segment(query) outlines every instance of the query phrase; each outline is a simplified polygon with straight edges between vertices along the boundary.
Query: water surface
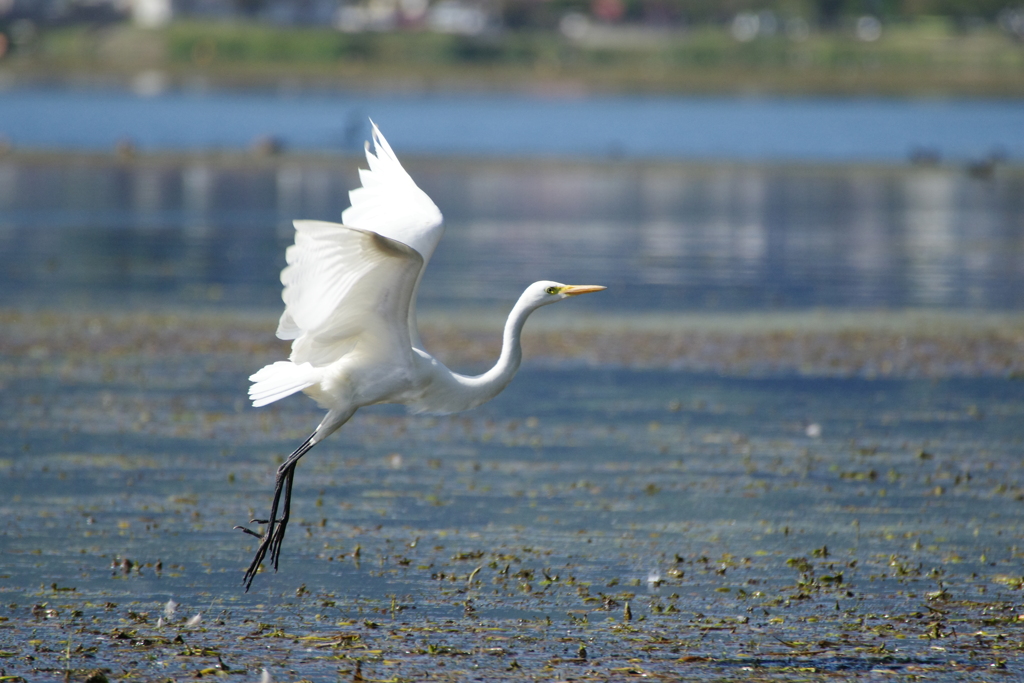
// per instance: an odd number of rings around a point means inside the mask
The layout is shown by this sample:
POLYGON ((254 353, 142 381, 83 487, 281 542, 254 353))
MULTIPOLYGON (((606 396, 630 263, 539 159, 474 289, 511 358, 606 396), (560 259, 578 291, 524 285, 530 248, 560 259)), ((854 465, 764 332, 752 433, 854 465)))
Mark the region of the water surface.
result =
MULTIPOLYGON (((598 368, 526 368, 502 397, 464 416, 411 417, 390 409, 368 410, 307 456, 298 469, 294 514, 279 573, 261 572, 248 595, 239 586, 254 540, 231 528, 266 510, 275 465, 320 418, 308 400, 293 400, 253 412, 238 399, 248 371, 271 356, 222 350, 173 355, 145 349, 81 355, 71 351, 3 359, 0 512, 3 516, 0 642, 5 671, 44 681, 105 667, 160 678, 220 670, 322 681, 361 675, 429 680, 471 676, 557 680, 582 671, 606 678, 643 674, 711 680, 770 680, 799 672, 810 681, 879 670, 953 681, 974 670, 1021 672, 1016 647, 1019 596, 1022 384, 1003 379, 883 380, 782 377, 754 379, 713 374, 598 368)), ((191 328, 174 334, 197 341, 214 330, 206 320, 185 321, 191 328)), ((77 334, 95 343, 118 330, 102 327, 77 334)))
POLYGON ((108 150, 126 139, 146 150, 245 149, 261 138, 272 137, 295 150, 358 150, 367 134, 367 117, 375 119, 395 148, 410 153, 449 156, 626 158, 761 161, 901 162, 921 150, 958 163, 995 154, 1024 159, 1024 109, 1018 101, 802 98, 539 96, 455 93, 417 94, 262 92, 243 93, 172 91, 148 98, 117 90, 12 89, 0 93, 0 135, 17 147, 78 150, 108 150))
MULTIPOLYGON (((573 302, 575 311, 733 311, 931 307, 936 309, 1021 310, 1024 298, 1024 175, 1012 168, 998 168, 992 177, 975 178, 957 168, 882 168, 865 166, 693 165, 641 163, 459 162, 413 157, 406 165, 446 215, 447 231, 422 283, 421 306, 441 310, 463 307, 505 310, 528 283, 541 279, 608 285, 609 291, 573 302)), ((228 162, 210 157, 119 163, 92 156, 66 162, 0 160, 0 305, 116 304, 177 306, 204 303, 277 308, 284 249, 292 239, 292 218, 339 220, 361 161, 350 157, 261 159, 239 156, 228 162)))
POLYGON ((431 346, 461 369, 491 362, 498 321, 523 285, 539 278, 610 285, 608 291, 545 309, 527 346, 527 364, 508 390, 488 405, 455 417, 409 416, 393 405, 366 410, 301 461, 280 573, 259 573, 251 593, 240 590, 255 540, 233 529, 268 510, 276 465, 314 428, 322 413, 302 395, 256 410, 244 401, 248 375, 288 352, 272 335, 280 303, 278 275, 294 217, 337 219, 356 180, 354 159, 283 157, 11 157, 0 159, 0 675, 30 680, 83 680, 96 671, 162 681, 226 674, 255 681, 266 668, 274 680, 625 680, 642 676, 717 681, 906 677, 951 681, 982 675, 1020 677, 1022 422, 1022 176, 1008 167, 978 179, 957 168, 460 161, 412 158, 408 168, 448 216, 448 232, 422 285, 431 346), (557 324, 586 312, 587 328, 557 324))

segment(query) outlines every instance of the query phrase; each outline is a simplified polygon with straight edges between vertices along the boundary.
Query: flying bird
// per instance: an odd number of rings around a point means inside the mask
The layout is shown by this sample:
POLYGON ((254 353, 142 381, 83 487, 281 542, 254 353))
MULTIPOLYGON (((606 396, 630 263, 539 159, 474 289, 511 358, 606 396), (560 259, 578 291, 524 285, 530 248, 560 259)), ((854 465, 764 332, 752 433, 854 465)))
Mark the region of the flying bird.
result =
POLYGON ((266 526, 262 534, 240 526, 236 528, 259 538, 258 548, 242 582, 247 592, 268 552, 276 572, 289 516, 295 465, 307 452, 347 422, 360 407, 386 403, 404 404, 414 413, 448 414, 473 408, 495 397, 510 383, 522 359, 520 336, 527 317, 538 308, 581 294, 603 290, 605 286, 578 286, 543 280, 529 285, 514 305, 505 325, 500 359, 489 371, 475 377, 455 373, 426 351, 418 333, 415 309, 416 295, 424 270, 443 233, 442 214, 432 200, 414 183, 375 124, 371 120, 373 147, 364 145, 369 169, 359 169, 361 187, 350 191, 351 206, 342 213, 342 224, 311 220, 294 220, 295 241, 286 251, 286 266, 281 273, 285 308, 275 335, 293 343, 289 360, 268 364, 250 377, 249 397, 257 408, 302 391, 328 412, 313 432, 277 469, 274 494, 269 517, 249 522, 266 526))

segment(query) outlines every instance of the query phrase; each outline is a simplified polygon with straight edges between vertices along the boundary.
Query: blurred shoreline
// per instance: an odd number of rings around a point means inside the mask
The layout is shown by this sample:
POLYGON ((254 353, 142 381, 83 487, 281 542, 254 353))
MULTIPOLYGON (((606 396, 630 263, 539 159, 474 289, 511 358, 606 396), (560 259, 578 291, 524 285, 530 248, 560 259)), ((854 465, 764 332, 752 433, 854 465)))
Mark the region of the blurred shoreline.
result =
POLYGON ((325 28, 273 28, 253 23, 180 21, 160 29, 143 29, 124 25, 101 28, 67 27, 40 34, 31 45, 0 59, 0 89, 25 86, 120 87, 150 95, 177 88, 202 91, 220 89, 305 91, 442 92, 518 92, 564 97, 594 94, 666 94, 772 96, 979 97, 1024 98, 1024 53, 1019 42, 992 27, 963 32, 941 23, 895 25, 870 43, 839 32, 812 33, 798 42, 781 36, 739 43, 725 28, 703 27, 686 30, 611 28, 574 40, 549 31, 509 31, 470 36, 411 31, 346 33, 325 28))

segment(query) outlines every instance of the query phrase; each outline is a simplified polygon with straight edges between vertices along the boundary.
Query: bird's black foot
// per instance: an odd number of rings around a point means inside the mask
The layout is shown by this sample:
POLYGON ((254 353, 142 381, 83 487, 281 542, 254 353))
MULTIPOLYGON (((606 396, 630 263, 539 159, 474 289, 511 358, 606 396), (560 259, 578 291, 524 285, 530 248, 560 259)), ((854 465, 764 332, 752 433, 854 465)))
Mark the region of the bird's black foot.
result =
POLYGON ((255 555, 243 578, 243 583, 246 593, 250 588, 253 580, 268 553, 275 572, 278 568, 281 548, 290 515, 290 503, 295 467, 298 461, 313 445, 314 432, 296 451, 292 453, 278 469, 275 484, 275 490, 269 519, 252 519, 249 523, 267 525, 264 533, 260 534, 246 527, 240 526, 234 527, 245 533, 260 539, 255 555), (277 516, 281 504, 281 517, 277 516))
POLYGON ((267 529, 262 535, 246 527, 236 526, 235 528, 260 539, 255 555, 243 578, 243 582, 246 592, 250 589, 252 582, 268 552, 270 552, 270 560, 276 572, 280 555, 280 550, 287 524, 287 512, 285 517, 273 524, 266 520, 252 520, 253 523, 268 524, 267 529))
POLYGON ((252 582, 268 552, 275 572, 278 568, 281 547, 290 515, 290 502, 295 463, 291 462, 281 467, 278 471, 270 518, 267 520, 253 519, 249 522, 267 525, 264 533, 260 534, 246 527, 236 526, 235 528, 260 539, 255 555, 243 578, 246 593, 251 586, 252 582), (278 505, 283 504, 281 517, 277 519, 278 505))
POLYGON ((243 532, 258 538, 262 538, 260 534, 240 525, 235 525, 234 529, 243 531, 243 532))

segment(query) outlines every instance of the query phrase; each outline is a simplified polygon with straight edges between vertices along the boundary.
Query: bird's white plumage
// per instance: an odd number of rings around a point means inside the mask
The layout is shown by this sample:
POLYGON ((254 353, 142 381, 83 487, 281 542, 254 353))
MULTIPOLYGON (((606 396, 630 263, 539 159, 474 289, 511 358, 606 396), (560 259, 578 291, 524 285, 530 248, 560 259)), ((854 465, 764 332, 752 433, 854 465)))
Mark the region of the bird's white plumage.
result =
POLYGON ((249 395, 254 407, 262 407, 316 384, 320 379, 320 373, 311 363, 305 363, 298 365, 290 361, 278 361, 263 368, 249 378, 254 384, 250 387, 249 395))
MULTIPOLYGON (((403 167, 377 126, 371 120, 373 149, 366 143, 365 152, 369 168, 358 170, 362 186, 349 192, 351 206, 342 213, 342 223, 352 227, 369 230, 409 246, 421 255, 424 270, 444 232, 442 214, 430 197, 419 188, 403 167)), ((422 273, 422 269, 414 286, 407 320, 413 346, 422 349, 416 318, 416 298, 422 273)))
POLYGON ((407 369, 411 361, 411 338, 407 322, 414 289, 422 269, 423 259, 416 251, 401 243, 375 233, 329 222, 304 220, 295 222, 295 243, 286 250, 286 265, 281 274, 285 310, 280 319, 277 332, 279 338, 293 340, 291 359, 266 366, 252 376, 249 394, 254 406, 262 406, 313 386, 323 380, 323 369, 362 346, 364 356, 370 355, 393 372, 407 369))
MULTIPOLYGON (((362 186, 350 192, 351 206, 342 213, 343 224, 305 220, 295 221, 295 243, 286 250, 286 265, 281 274, 285 307, 277 328, 277 337, 293 341, 290 360, 271 364, 251 376, 250 397, 258 407, 321 383, 327 368, 362 346, 362 366, 368 365, 368 355, 382 366, 390 366, 389 376, 409 369, 413 347, 421 348, 415 313, 416 292, 426 264, 443 233, 443 218, 438 208, 408 175, 378 128, 372 124, 373 150, 367 143, 366 154, 369 169, 359 169, 362 186)), ((363 377, 371 385, 377 381, 363 377)))
POLYGON ((342 214, 343 224, 320 221, 295 221, 295 243, 285 251, 287 265, 281 272, 285 309, 279 321, 277 336, 292 341, 291 359, 270 364, 252 375, 249 394, 254 406, 263 406, 302 390, 329 411, 312 434, 278 468, 274 499, 264 535, 242 528, 261 541, 244 579, 247 590, 268 551, 276 569, 288 520, 295 464, 314 446, 343 425, 360 407, 383 403, 403 403, 414 412, 448 413, 473 408, 496 396, 511 381, 522 360, 520 336, 527 317, 538 308, 583 293, 605 289, 599 286, 572 286, 550 281, 535 282, 525 289, 506 320, 500 357, 492 368, 479 376, 465 376, 450 370, 424 350, 416 330, 415 297, 425 267, 443 232, 441 213, 429 198, 416 186, 374 124, 373 131, 374 152, 366 148, 369 169, 360 171, 362 186, 349 194, 353 205, 342 214))
POLYGON ((403 167, 377 127, 372 125, 373 151, 366 145, 366 155, 369 169, 360 169, 359 174, 362 186, 349 192, 351 206, 342 213, 342 222, 349 226, 369 230, 407 245, 415 250, 428 262, 443 233, 442 214, 435 204, 415 183, 403 167))
POLYGON ((370 330, 398 337, 380 342, 409 344, 409 331, 405 323, 414 285, 422 269, 423 259, 418 253, 404 244, 372 232, 325 221, 295 221, 295 243, 286 250, 286 265, 281 274, 285 310, 280 320, 277 335, 284 339, 293 339, 292 362, 324 365, 341 357, 336 345, 370 330))

